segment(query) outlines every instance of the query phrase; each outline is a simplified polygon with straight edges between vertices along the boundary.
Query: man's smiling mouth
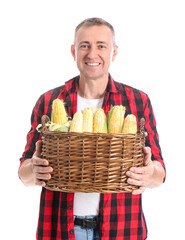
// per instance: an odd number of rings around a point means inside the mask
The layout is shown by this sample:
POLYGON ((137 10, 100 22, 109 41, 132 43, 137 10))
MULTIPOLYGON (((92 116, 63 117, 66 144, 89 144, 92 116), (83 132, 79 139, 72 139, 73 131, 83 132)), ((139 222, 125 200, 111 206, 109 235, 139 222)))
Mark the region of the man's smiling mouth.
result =
POLYGON ((85 64, 89 66, 99 66, 101 64, 99 63, 90 63, 86 62, 85 64))

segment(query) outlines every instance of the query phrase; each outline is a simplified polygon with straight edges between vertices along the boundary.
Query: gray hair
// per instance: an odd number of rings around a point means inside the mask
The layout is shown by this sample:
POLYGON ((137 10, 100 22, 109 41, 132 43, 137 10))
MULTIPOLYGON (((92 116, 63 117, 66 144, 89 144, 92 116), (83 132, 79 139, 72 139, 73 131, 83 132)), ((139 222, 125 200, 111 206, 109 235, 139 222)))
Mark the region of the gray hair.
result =
POLYGON ((102 26, 102 25, 106 26, 111 30, 113 37, 113 42, 115 45, 115 32, 113 26, 109 23, 103 19, 101 18, 88 18, 84 20, 79 24, 77 26, 75 29, 75 37, 77 32, 81 27, 85 26, 84 27, 98 26, 102 26))

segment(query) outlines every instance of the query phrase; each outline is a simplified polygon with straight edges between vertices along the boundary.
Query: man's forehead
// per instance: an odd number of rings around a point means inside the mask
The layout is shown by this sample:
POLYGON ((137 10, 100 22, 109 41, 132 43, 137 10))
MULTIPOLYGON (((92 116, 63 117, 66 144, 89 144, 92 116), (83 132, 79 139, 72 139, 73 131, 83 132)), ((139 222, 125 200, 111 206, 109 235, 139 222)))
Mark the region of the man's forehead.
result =
MULTIPOLYGON (((107 42, 105 41, 96 41, 96 44, 107 44, 107 42)), ((90 44, 90 41, 80 41, 79 44, 90 44)))
POLYGON ((80 41, 89 42, 93 40, 96 42, 109 42, 113 37, 111 30, 106 26, 104 25, 100 25, 102 26, 87 26, 89 27, 84 26, 79 29, 76 34, 75 39, 75 40, 79 42, 80 41))

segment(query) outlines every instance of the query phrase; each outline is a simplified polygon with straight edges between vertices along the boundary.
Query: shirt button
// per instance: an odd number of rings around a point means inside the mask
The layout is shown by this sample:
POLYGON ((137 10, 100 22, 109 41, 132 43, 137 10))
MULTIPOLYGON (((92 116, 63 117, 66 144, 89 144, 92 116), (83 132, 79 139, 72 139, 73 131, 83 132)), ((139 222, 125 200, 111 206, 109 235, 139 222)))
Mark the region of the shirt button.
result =
POLYGON ((70 230, 70 233, 73 234, 74 234, 74 230, 70 230))
POLYGON ((68 210, 72 210, 72 206, 70 206, 69 205, 68 210))

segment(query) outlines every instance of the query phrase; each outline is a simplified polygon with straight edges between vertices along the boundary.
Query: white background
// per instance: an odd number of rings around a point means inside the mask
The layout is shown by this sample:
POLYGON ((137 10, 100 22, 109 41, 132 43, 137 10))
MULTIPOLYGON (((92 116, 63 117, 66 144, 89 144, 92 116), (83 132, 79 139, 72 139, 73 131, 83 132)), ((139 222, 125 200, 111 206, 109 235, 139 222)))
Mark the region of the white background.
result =
POLYGON ((185 166, 184 162, 185 108, 183 83, 185 79, 185 12, 184 1, 158 0, 153 1, 147 0, 113 1, 103 0, 85 1, 39 0, 35 1, 19 0, 14 1, 5 0, 0 2, 0 71, 1 89, 0 93, 1 113, 0 123, 1 129, 1 165, 0 182, 1 186, 0 205, 0 214, 1 224, 0 238, 7 240, 14 239, 25 240, 34 240, 35 236, 39 209, 40 187, 24 187, 17 175, 19 161, 26 143, 26 135, 30 127, 30 117, 32 109, 37 99, 43 92, 63 84, 67 80, 78 74, 76 66, 70 54, 70 46, 73 41, 73 35, 74 29, 78 23, 88 17, 101 17, 110 22, 115 28, 119 53, 116 60, 112 65, 110 71, 115 80, 128 84, 142 90, 148 94, 152 102, 157 123, 161 146, 167 169, 167 176, 166 183, 159 188, 146 191, 143 195, 143 206, 149 230, 148 240, 185 239, 184 232, 185 196, 184 172, 185 166))

